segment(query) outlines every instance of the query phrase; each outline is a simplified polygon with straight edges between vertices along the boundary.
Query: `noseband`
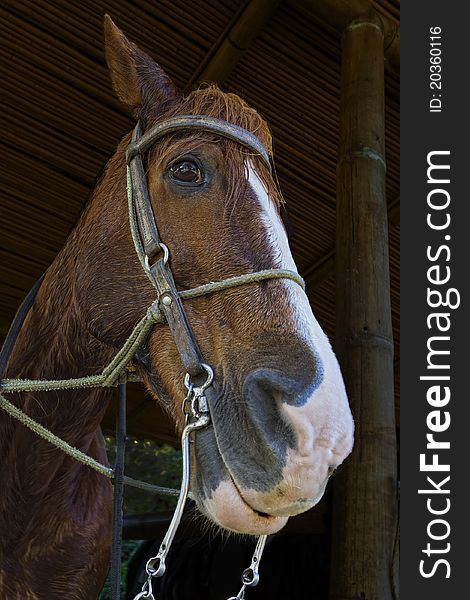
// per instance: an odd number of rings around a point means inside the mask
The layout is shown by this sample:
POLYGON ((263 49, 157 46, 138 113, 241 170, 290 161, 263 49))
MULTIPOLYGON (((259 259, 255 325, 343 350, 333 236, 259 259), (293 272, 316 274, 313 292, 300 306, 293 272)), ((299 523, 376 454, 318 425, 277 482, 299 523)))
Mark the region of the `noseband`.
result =
MULTIPOLYGON (((206 364, 185 314, 183 300, 194 298, 239 286, 274 279, 289 279, 304 288, 304 281, 297 272, 283 269, 268 269, 233 277, 217 282, 210 282, 188 290, 178 291, 171 271, 169 249, 160 239, 148 191, 142 155, 163 136, 181 131, 195 130, 213 133, 234 141, 259 156, 267 168, 271 170, 269 155, 260 140, 252 133, 227 121, 202 115, 185 115, 165 120, 143 134, 138 123, 126 152, 127 186, 129 221, 134 246, 142 266, 158 296, 116 356, 101 374, 73 379, 53 381, 36 380, 2 379, 4 370, 18 333, 39 287, 40 281, 28 295, 24 305, 17 314, 0 353, 0 392, 38 391, 118 385, 124 395, 127 366, 156 323, 167 321, 186 372, 185 386, 188 392, 182 406, 186 422, 181 438, 183 457, 183 476, 177 506, 169 527, 156 556, 149 559, 146 566, 147 578, 140 593, 134 599, 154 600, 151 581, 165 572, 165 560, 179 525, 189 491, 190 471, 190 436, 194 431, 210 424, 210 414, 205 391, 212 383, 214 374, 212 368, 206 364), (192 381, 205 374, 203 383, 196 385, 192 381)), ((0 407, 19 420, 37 434, 83 463, 109 477, 115 477, 115 507, 118 514, 123 500, 116 488, 118 483, 117 464, 114 471, 81 453, 34 421, 0 394, 0 407)), ((260 536, 249 568, 245 569, 242 576, 242 587, 237 596, 230 600, 243 600, 246 587, 256 585, 258 581, 258 567, 267 536, 260 536)), ((119 570, 116 566, 113 570, 117 578, 113 589, 119 590, 119 570)), ((120 489, 125 478, 121 468, 120 489)), ((117 447, 123 458, 123 447, 117 447)), ((116 545, 116 534, 112 542, 116 545)))

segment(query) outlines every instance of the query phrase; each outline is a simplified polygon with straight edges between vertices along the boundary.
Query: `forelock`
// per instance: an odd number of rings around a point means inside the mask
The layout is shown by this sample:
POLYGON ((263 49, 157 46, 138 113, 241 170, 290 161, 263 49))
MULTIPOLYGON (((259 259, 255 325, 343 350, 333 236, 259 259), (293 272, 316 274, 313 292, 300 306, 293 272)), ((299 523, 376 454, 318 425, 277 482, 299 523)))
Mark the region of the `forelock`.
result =
MULTIPOLYGON (((202 87, 192 92, 171 107, 162 114, 151 116, 147 114, 147 123, 149 128, 166 119, 182 115, 202 115, 221 119, 243 128, 257 136, 266 149, 268 153, 272 158, 272 137, 266 122, 255 109, 251 107, 236 94, 223 92, 216 85, 202 87)), ((236 201, 243 193, 244 187, 240 185, 240 180, 246 181, 246 165, 249 159, 253 164, 258 174, 273 201, 278 205, 282 202, 282 198, 277 181, 270 173, 259 156, 255 155, 248 149, 236 142, 209 132, 188 129, 165 137, 155 148, 152 153, 156 158, 163 159, 180 150, 184 152, 189 145, 193 150, 199 145, 210 143, 222 144, 227 166, 228 198, 236 201)))

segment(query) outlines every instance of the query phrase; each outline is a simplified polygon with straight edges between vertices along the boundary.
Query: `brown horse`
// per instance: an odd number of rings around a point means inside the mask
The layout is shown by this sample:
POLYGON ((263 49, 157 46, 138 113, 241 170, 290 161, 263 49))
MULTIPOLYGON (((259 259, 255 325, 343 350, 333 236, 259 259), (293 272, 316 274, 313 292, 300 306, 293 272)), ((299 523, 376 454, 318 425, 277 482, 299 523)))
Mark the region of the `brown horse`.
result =
MULTIPOLYGON (((286 279, 258 282, 185 302, 187 315, 206 360, 214 369, 214 383, 208 395, 212 426, 197 433, 192 489, 200 510, 217 525, 230 530, 254 534, 273 533, 283 527, 288 517, 309 509, 321 499, 330 471, 344 460, 352 448, 353 425, 340 371, 329 343, 312 314, 307 297, 298 285, 286 279)), ((127 134, 106 167, 79 222, 46 275, 11 356, 7 376, 40 379, 70 378, 97 373, 110 361, 156 296, 141 268, 130 235, 126 205, 125 150, 130 138, 127 134)), ((268 268, 295 268, 279 213, 280 193, 265 164, 234 141, 198 131, 171 134, 156 143, 146 158, 148 184, 159 233, 171 251, 171 266, 180 290, 211 281, 268 268)), ((111 486, 108 480, 48 445, 5 414, 0 414, 0 597, 10 600, 18 598, 90 600, 98 595, 109 565, 111 486)), ((265 121, 238 97, 208 86, 183 98, 161 68, 124 36, 108 18, 105 22, 107 59, 116 93, 140 121, 143 131, 170 116, 200 114, 220 118, 253 132, 270 151, 272 141, 265 121)), ((106 458, 100 423, 110 399, 109 390, 17 394, 11 396, 24 411, 71 444, 104 462, 106 458)), ((166 407, 181 428, 184 371, 167 325, 155 326, 134 362, 149 391, 166 407)))

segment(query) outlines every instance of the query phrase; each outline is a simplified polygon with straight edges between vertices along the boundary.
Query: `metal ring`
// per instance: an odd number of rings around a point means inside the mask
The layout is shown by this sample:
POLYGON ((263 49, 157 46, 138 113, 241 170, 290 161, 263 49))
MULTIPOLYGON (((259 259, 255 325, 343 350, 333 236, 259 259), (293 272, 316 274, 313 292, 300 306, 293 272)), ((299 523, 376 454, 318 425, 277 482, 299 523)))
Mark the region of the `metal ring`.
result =
POLYGON ((241 578, 242 579, 242 583, 247 586, 255 586, 258 584, 259 580, 259 573, 252 568, 250 567, 243 571, 241 578))
MULTIPOLYGON (((163 243, 160 242, 158 245, 163 253, 163 264, 165 265, 168 263, 169 259, 169 250, 167 246, 163 243)), ((148 272, 149 271, 151 270, 150 259, 149 257, 146 253, 144 256, 144 262, 145 268, 148 272)))
POLYGON ((146 591, 142 591, 136 596, 135 596, 134 600, 155 600, 153 593, 146 591))
POLYGON ((149 559, 146 564, 146 571, 150 578, 161 577, 165 572, 166 568, 165 561, 162 557, 158 555, 149 559), (158 562, 158 566, 156 569, 154 565, 158 562))
POLYGON ((167 246, 163 243, 161 242, 160 241, 159 246, 163 253, 163 264, 167 264, 169 259, 169 250, 167 246))
POLYGON ((208 365, 202 362, 201 365, 205 370, 207 374, 207 378, 205 382, 200 386, 195 386, 191 383, 190 378, 190 374, 186 373, 184 381, 184 384, 187 390, 189 390, 193 387, 197 387, 200 392, 202 392, 208 388, 211 384, 213 380, 214 376, 213 369, 208 365))

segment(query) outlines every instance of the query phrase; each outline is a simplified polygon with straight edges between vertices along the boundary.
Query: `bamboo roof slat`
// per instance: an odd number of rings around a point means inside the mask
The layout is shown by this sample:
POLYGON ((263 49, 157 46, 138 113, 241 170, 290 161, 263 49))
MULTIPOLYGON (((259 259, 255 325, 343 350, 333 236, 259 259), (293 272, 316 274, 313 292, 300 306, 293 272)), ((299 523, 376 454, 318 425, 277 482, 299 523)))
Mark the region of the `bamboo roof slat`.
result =
MULTIPOLYGON (((133 120, 114 95, 104 59, 102 27, 103 13, 108 12, 128 36, 159 62, 181 89, 187 88, 209 61, 245 8, 249 0, 160 0, 157 4, 151 0, 53 0, 4 0, 0 8, 0 77, 2 81, 2 134, 0 142, 0 192, 2 207, 2 232, 0 236, 0 335, 4 334, 15 310, 29 288, 57 254, 83 208, 96 176, 122 137, 132 128, 133 120)), ((293 253, 302 275, 317 273, 307 291, 317 317, 331 339, 335 328, 335 277, 331 268, 335 234, 336 172, 338 137, 341 33, 311 8, 318 0, 283 0, 228 76, 222 87, 241 95, 267 119, 273 132, 276 170, 287 205, 287 221, 293 253)), ((385 80, 386 148, 387 171, 386 188, 389 210, 389 254, 394 342, 399 341, 399 207, 396 201, 399 194, 399 80, 397 72, 388 69, 385 80)), ((151 436, 149 421, 158 417, 152 402, 137 391, 135 398, 135 428, 151 436)), ((399 0, 371 0, 375 9, 394 29, 399 19, 399 0)), ((398 385, 399 354, 396 350, 395 378, 398 385)), ((161 434, 171 438, 170 429, 161 434)), ((362 5, 364 0, 354 0, 355 5, 362 5)))

